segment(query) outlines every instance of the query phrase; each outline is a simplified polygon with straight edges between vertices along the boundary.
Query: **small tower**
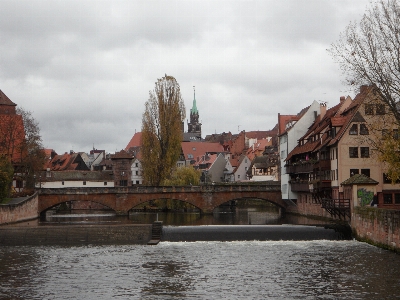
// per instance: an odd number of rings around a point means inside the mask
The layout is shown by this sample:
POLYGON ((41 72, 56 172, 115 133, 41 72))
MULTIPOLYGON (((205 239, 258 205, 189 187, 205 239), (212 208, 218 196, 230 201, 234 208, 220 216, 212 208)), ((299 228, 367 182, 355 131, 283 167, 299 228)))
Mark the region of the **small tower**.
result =
POLYGON ((190 122, 188 122, 188 133, 192 134, 194 136, 199 139, 201 139, 201 125, 202 125, 199 121, 199 112, 196 105, 195 90, 195 86, 193 86, 194 92, 194 96, 192 109, 190 111, 190 122))

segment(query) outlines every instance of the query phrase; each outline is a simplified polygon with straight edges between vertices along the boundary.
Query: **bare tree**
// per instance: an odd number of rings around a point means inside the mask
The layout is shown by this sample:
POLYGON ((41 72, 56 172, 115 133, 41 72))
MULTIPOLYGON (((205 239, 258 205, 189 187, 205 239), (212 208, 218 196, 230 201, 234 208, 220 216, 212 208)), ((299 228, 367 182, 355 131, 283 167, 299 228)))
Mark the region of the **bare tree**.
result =
POLYGON ((374 153, 380 161, 384 162, 388 178, 394 183, 400 179, 400 142, 398 131, 400 124, 400 108, 399 104, 400 96, 400 6, 398 0, 379 0, 370 4, 360 22, 350 22, 336 43, 333 43, 328 51, 339 65, 345 77, 345 83, 355 89, 363 85, 370 85, 375 96, 366 104, 370 107, 370 113, 378 118, 369 120, 368 126, 371 133, 365 137, 373 148, 374 153))
POLYGON ((150 185, 160 185, 171 176, 172 171, 175 166, 181 152, 182 130, 182 123, 185 117, 185 106, 180 91, 180 86, 174 77, 165 75, 163 78, 157 80, 154 90, 149 92, 149 99, 146 103, 142 121, 142 166, 144 183, 150 185))
POLYGON ((25 137, 22 144, 20 145, 19 149, 22 158, 21 163, 18 170, 21 177, 26 183, 26 188, 34 188, 34 177, 35 173, 40 172, 43 168, 45 161, 45 155, 42 143, 42 139, 40 134, 40 130, 38 122, 33 117, 31 112, 27 111, 22 108, 17 108, 17 114, 22 116, 23 123, 25 132, 25 137))
POLYGON ((340 36, 339 40, 331 45, 328 50, 336 62, 338 62, 343 73, 347 84, 356 88, 364 84, 375 86, 380 98, 386 103, 397 122, 400 124, 400 113, 398 109, 398 103, 400 99, 400 8, 397 0, 380 0, 372 4, 367 10, 359 23, 355 22, 351 22, 340 36))

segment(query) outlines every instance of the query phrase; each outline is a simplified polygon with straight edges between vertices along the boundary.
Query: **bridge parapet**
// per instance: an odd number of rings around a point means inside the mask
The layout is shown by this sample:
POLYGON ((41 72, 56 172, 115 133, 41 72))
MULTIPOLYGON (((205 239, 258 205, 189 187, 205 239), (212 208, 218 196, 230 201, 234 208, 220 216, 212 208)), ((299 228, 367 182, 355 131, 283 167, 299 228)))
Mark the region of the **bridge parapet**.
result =
POLYGON ((273 185, 260 185, 251 184, 247 185, 212 185, 190 186, 142 186, 120 187, 79 187, 57 188, 43 188, 39 189, 39 193, 45 195, 51 195, 58 194, 71 195, 108 194, 132 194, 163 193, 169 193, 212 192, 228 192, 257 191, 280 191, 280 185, 277 184, 273 185))

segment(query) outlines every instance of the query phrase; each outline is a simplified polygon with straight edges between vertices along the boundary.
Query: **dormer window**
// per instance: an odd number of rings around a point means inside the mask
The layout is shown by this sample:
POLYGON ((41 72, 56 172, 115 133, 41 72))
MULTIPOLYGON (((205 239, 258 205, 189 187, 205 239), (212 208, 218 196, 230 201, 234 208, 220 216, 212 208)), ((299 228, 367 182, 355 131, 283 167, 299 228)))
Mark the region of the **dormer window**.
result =
POLYGON ((349 132, 350 135, 358 135, 358 124, 353 124, 350 129, 349 132))
POLYGON ((367 124, 360 124, 360 135, 369 135, 369 131, 366 125, 367 124))

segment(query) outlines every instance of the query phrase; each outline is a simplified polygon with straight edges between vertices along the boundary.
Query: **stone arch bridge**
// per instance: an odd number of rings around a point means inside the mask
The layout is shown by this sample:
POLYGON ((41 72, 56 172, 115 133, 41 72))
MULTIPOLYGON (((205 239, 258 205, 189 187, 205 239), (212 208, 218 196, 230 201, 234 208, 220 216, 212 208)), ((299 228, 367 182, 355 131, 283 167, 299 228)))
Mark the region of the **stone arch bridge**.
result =
POLYGON ((157 199, 173 199, 183 201, 191 204, 198 208, 203 213, 212 213, 215 208, 231 200, 246 199, 262 199, 277 205, 283 213, 288 206, 286 202, 282 200, 280 186, 280 182, 271 184, 223 185, 183 186, 169 186, 159 187, 147 186, 115 187, 111 188, 103 187, 58 188, 40 189, 39 193, 38 212, 42 213, 51 208, 59 204, 70 201, 91 201, 99 203, 112 209, 118 214, 128 214, 129 210, 142 203, 157 199))

